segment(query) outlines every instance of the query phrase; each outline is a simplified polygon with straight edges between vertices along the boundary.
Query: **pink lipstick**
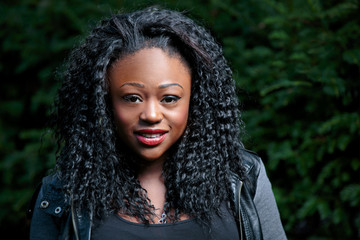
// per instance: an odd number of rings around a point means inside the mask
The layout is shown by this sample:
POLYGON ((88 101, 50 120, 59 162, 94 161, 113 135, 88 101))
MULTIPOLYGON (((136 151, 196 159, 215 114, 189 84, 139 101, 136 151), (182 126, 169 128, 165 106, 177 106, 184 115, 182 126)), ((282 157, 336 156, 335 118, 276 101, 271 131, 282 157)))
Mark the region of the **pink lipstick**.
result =
POLYGON ((160 144, 165 138, 167 131, 159 129, 143 129, 135 132, 135 134, 138 140, 139 141, 144 144, 150 146, 154 146, 160 144))

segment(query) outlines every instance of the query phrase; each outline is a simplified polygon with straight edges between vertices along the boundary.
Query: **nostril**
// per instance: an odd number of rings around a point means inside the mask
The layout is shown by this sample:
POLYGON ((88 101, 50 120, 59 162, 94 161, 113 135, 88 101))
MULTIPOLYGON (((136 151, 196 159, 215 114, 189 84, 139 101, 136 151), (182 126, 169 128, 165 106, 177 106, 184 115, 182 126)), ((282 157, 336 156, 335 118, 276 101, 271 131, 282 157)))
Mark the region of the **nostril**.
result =
POLYGON ((160 112, 147 112, 145 111, 140 114, 140 119, 145 122, 155 123, 157 122, 161 122, 159 121, 163 120, 163 114, 160 112))
POLYGON ((149 99, 149 100, 144 102, 142 111, 140 115, 140 119, 146 122, 151 123, 156 123, 162 120, 163 119, 163 115, 161 111, 161 107, 158 104, 158 100, 156 99, 149 99))

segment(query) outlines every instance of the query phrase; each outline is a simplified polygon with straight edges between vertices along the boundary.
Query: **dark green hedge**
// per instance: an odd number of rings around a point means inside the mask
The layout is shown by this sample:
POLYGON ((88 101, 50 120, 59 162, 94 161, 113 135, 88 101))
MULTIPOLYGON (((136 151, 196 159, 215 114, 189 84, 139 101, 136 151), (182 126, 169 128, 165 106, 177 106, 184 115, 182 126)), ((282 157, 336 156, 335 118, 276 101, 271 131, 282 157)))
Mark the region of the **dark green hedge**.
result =
POLYGON ((0 227, 2 234, 7 232, 20 238, 26 238, 25 209, 37 182, 55 163, 55 144, 45 125, 58 84, 55 79, 57 69, 71 49, 100 18, 118 10, 132 10, 160 2, 162 6, 178 10, 187 10, 191 16, 210 29, 224 47, 225 54, 234 72, 247 133, 243 138, 247 147, 258 152, 262 156, 271 179, 285 228, 290 239, 360 239, 360 183, 359 179, 360 161, 359 147, 360 143, 360 27, 359 2, 354 0, 337 1, 333 0, 292 0, 287 1, 261 0, 238 1, 234 0, 132 1, 28 0, 8 1, 0 2, 0 101, 0 185, 0 227))

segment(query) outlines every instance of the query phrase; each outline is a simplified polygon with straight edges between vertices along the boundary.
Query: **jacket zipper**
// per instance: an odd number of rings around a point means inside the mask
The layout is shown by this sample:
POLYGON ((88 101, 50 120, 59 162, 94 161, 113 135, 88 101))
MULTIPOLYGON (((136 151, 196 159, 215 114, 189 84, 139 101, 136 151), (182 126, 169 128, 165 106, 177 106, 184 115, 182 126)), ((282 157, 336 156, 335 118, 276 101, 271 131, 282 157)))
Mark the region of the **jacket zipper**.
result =
POLYGON ((77 226, 75 220, 75 215, 74 213, 73 200, 71 206, 72 221, 75 235, 76 239, 77 240, 79 240, 79 238, 77 226))
POLYGON ((240 205, 238 207, 239 211, 238 209, 239 222, 240 236, 240 240, 243 240, 242 223, 241 225, 242 222, 241 217, 241 206, 240 202, 241 198, 241 192, 243 184, 243 183, 241 180, 240 183, 238 194, 238 198, 239 202, 238 204, 240 205))

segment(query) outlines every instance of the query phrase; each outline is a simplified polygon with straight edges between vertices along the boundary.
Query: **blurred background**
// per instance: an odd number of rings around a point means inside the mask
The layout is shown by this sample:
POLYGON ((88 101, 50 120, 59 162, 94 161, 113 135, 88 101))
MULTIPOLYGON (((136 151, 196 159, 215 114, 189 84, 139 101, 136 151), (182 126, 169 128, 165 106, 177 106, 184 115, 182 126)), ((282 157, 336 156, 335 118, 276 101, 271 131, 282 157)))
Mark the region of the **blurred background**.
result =
POLYGON ((359 1, 355 0, 187 0, 148 1, 120 0, 95 1, 67 0, 1 0, 0 5, 0 212, 0 231, 3 236, 9 235, 13 239, 28 239, 28 232, 25 212, 34 189, 55 162, 55 142, 46 126, 59 83, 56 76, 69 52, 99 20, 114 13, 134 10, 156 4, 171 9, 188 12, 189 16, 208 28, 223 46, 225 55, 234 72, 246 127, 244 142, 246 147, 257 152, 263 159, 272 183, 284 226, 289 239, 360 239, 360 151, 360 26, 359 1))

